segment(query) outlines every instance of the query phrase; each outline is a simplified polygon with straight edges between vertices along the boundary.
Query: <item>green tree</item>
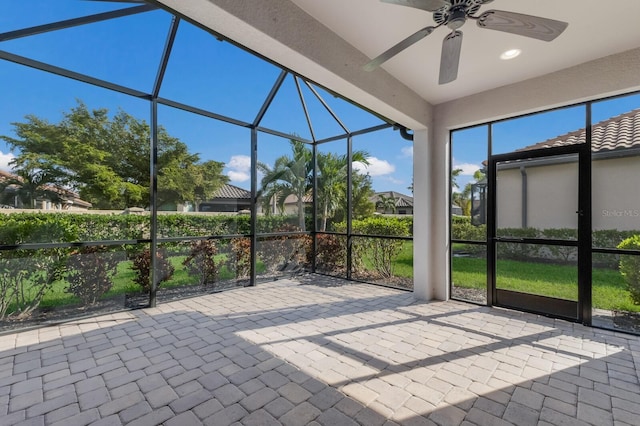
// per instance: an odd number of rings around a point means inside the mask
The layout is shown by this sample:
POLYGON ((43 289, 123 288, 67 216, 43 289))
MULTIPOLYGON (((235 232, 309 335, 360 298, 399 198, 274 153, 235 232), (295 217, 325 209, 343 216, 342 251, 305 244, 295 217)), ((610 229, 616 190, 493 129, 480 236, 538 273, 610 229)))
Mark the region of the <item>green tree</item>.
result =
MULTIPOLYGON (((18 170, 38 170, 55 179, 53 183, 77 190, 81 198, 92 203, 94 207, 105 209, 120 209, 136 205, 145 206, 149 204, 150 184, 150 125, 143 120, 139 120, 121 109, 111 118, 106 108, 90 110, 79 100, 76 106, 63 114, 63 119, 58 123, 52 123, 32 115, 26 115, 26 122, 12 123, 17 137, 0 136, 12 149, 20 151, 11 164, 18 170)), ((189 153, 186 145, 178 139, 169 135, 161 125, 158 129, 159 203, 172 203, 197 202, 210 197, 228 178, 222 174, 223 163, 212 161, 201 163, 198 154, 189 153)))
MULTIPOLYGON (((375 210, 375 205, 371 200, 374 194, 372 186, 372 180, 370 174, 363 174, 354 169, 352 172, 352 190, 351 194, 352 198, 352 218, 358 220, 371 216, 375 210)), ((346 188, 346 181, 344 185, 341 189, 344 191, 340 198, 339 206, 333 216, 334 223, 343 222, 346 220, 347 203, 346 188)))
MULTIPOLYGON (((336 212, 343 204, 346 210, 346 203, 341 202, 346 199, 347 193, 346 188, 347 182, 348 160, 346 155, 338 155, 331 153, 317 153, 317 185, 318 189, 317 200, 318 211, 321 221, 320 230, 325 232, 327 224, 327 220, 335 216, 336 212)), ((363 151, 357 151, 352 153, 352 161, 362 163, 368 165, 368 154, 363 151)), ((352 173, 352 188, 359 188, 364 181, 355 177, 358 173, 355 169, 352 173)), ((364 193, 360 190, 357 196, 361 197, 364 193)), ((354 189, 351 196, 355 199, 354 189)))
POLYGON ((17 205, 23 208, 33 209, 37 207, 36 203, 38 199, 46 199, 54 203, 61 201, 59 193, 55 191, 53 185, 57 180, 56 176, 51 174, 44 170, 33 170, 25 168, 16 171, 14 177, 5 178, 0 184, 0 188, 1 204, 15 205, 15 196, 21 202, 17 205))
MULTIPOLYGON (((302 142, 295 139, 291 139, 292 156, 284 155, 277 158, 272 168, 263 163, 258 163, 258 168, 264 175, 261 181, 260 197, 263 201, 263 209, 275 199, 281 213, 284 209, 284 202, 287 196, 292 195, 296 197, 296 201, 298 220, 298 226, 301 230, 305 231, 305 220, 304 199, 311 187, 311 174, 313 167, 311 150, 302 142)), ((268 207, 265 211, 269 211, 268 207)))
POLYGON ((470 183, 465 186, 462 192, 454 192, 452 195, 452 203, 457 206, 461 208, 463 216, 471 216, 471 185, 470 183))
POLYGON ((455 188, 459 188, 459 186, 457 182, 457 177, 461 174, 462 170, 463 169, 458 168, 451 171, 451 185, 452 189, 455 188))
POLYGON ((397 201, 395 197, 391 196, 388 197, 383 194, 380 194, 376 203, 376 207, 382 210, 383 213, 391 212, 393 214, 396 210, 396 203, 397 201))
MULTIPOLYGON (((471 216, 473 200, 471 199, 472 191, 472 185, 484 179, 485 175, 484 169, 480 169, 475 171, 473 175, 475 181, 467 183, 461 192, 453 192, 452 199, 453 204, 461 208, 464 216, 471 216)), ((455 180, 455 179, 462 171, 462 169, 455 169, 452 173, 452 187, 458 188, 459 187, 455 180)))

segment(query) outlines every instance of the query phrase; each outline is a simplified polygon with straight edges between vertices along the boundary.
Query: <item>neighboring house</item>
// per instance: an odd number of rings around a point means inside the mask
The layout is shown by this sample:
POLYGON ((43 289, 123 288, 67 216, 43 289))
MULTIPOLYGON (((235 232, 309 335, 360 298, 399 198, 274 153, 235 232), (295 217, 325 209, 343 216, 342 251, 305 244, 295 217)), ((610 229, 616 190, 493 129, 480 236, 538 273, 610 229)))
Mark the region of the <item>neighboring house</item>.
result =
MULTIPOLYGON (((56 194, 56 199, 41 197, 36 198, 36 206, 25 206, 18 195, 20 184, 14 183, 7 186, 3 189, 3 203, 0 208, 21 209, 56 210, 81 211, 85 211, 91 208, 92 204, 86 201, 82 200, 76 192, 54 185, 45 185, 43 189, 56 194)), ((22 181, 22 178, 14 174, 0 170, 0 183, 9 180, 18 181, 22 181)))
MULTIPOLYGON (((533 227, 540 229, 577 227, 578 185, 578 171, 576 157, 566 158, 555 157, 509 163, 497 166, 497 228, 533 227)), ((592 135, 592 221, 594 230, 614 229, 621 230, 640 230, 640 109, 605 120, 594 125, 592 135)), ((564 146, 585 142, 585 129, 581 129, 525 148, 518 151, 564 146)))
MULTIPOLYGON (((297 205, 298 197, 292 194, 285 198, 284 205, 284 214, 290 215, 297 214, 298 210, 298 203, 297 205)), ((303 197, 303 207, 305 210, 313 208, 313 196, 308 194, 303 197)), ((275 206, 272 212, 276 212, 275 206)))
POLYGON ((228 184, 224 184, 221 188, 219 188, 211 199, 200 203, 198 207, 198 211, 203 212, 237 212, 250 209, 251 205, 251 192, 236 186, 228 184))
POLYGON ((376 207, 376 212, 383 214, 413 215, 413 197, 394 191, 385 191, 383 192, 376 192, 370 199, 376 207), (392 198, 394 201, 395 208, 385 207, 384 204, 384 200, 392 198))

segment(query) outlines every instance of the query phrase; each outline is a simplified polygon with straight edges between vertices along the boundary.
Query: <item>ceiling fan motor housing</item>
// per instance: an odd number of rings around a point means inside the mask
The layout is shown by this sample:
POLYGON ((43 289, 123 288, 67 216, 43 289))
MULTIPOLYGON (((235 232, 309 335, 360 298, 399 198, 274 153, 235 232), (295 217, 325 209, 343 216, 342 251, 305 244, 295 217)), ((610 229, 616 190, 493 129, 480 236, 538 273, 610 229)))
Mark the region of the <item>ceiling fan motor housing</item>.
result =
POLYGON ((433 13, 433 20, 439 25, 445 25, 454 30, 458 29, 466 22, 467 16, 476 14, 479 10, 481 6, 494 0, 451 0, 444 6, 433 13))
POLYGON ((427 26, 410 35, 372 60, 363 67, 367 71, 374 70, 383 63, 429 35, 440 26, 447 26, 452 32, 443 39, 440 65, 439 84, 447 84, 457 79, 463 34, 459 29, 469 19, 475 20, 479 28, 495 30, 548 42, 558 37, 568 26, 567 22, 515 12, 500 10, 489 10, 479 15, 480 7, 494 0, 380 0, 381 2, 415 8, 432 13, 436 26, 427 26))

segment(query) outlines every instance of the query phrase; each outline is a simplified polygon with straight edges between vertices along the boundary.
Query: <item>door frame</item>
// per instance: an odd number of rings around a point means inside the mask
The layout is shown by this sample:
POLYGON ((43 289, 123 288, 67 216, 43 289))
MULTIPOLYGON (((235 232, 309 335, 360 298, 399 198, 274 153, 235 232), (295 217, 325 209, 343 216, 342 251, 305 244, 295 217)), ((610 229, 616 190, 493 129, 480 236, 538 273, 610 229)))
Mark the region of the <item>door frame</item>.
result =
POLYGON ((592 304, 591 289, 592 270, 591 251, 592 232, 591 223, 591 163, 590 140, 586 143, 493 155, 489 158, 488 171, 487 235, 488 239, 487 256, 487 275, 488 279, 487 298, 489 306, 498 306, 535 313, 551 317, 561 318, 590 325, 592 304), (496 166, 498 162, 534 159, 573 154, 578 154, 578 204, 576 213, 578 217, 578 241, 557 240, 536 238, 500 238, 496 236, 497 228, 497 198, 496 194, 497 180, 496 166), (497 255, 496 245, 499 241, 520 244, 535 244, 576 246, 578 251, 577 261, 578 275, 578 302, 497 289, 496 285, 497 255))

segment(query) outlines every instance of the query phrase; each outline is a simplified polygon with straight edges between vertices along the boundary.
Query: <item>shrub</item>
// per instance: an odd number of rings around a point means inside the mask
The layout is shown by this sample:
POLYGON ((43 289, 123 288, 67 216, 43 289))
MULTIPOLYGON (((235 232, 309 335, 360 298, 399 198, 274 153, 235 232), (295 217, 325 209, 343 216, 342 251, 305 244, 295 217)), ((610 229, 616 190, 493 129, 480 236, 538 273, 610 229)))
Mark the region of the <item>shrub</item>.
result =
MULTIPOLYGON (((266 267, 269 272, 298 269, 306 263, 307 257, 307 248, 311 243, 311 237, 307 235, 283 235, 279 236, 271 236, 264 239, 258 244, 257 251, 258 257, 264 262, 266 267)), ((283 224, 273 232, 288 233, 301 231, 297 226, 289 224, 283 224)))
MULTIPOLYGON (((593 247, 600 248, 611 248, 616 247, 624 240, 638 233, 638 231, 623 231, 611 229, 609 230, 598 230, 592 232, 593 247)), ((604 267, 613 269, 619 267, 620 256, 616 254, 616 255, 600 253, 593 253, 593 265, 597 267, 604 267)))
POLYGON ((471 218, 470 216, 452 215, 451 217, 451 221, 452 225, 465 224, 470 224, 471 222, 471 218))
POLYGON ((227 257, 227 267, 231 272, 235 272, 237 278, 248 278, 251 272, 251 238, 235 238, 231 240, 231 251, 227 257))
MULTIPOLYGON (((346 246, 345 237, 338 236, 330 234, 317 234, 316 239, 316 263, 319 268, 334 272, 344 271, 346 268, 346 246)), ((311 262, 310 256, 312 255, 311 249, 308 254, 308 261, 311 262)))
MULTIPOLYGON (((151 252, 148 248, 137 254, 134 255, 132 268, 136 274, 134 281, 136 283, 147 293, 151 291, 151 271, 152 265, 151 252)), ((168 256, 165 248, 158 248, 156 252, 156 257, 157 275, 156 273, 157 286, 159 287, 162 282, 169 280, 173 276, 174 268, 168 259, 168 256)))
MULTIPOLYGON (((540 246, 531 244, 513 243, 498 243, 496 247, 498 256, 504 259, 519 260, 528 260, 532 258, 538 257, 540 246)), ((535 228, 527 227, 529 228, 502 228, 497 230, 497 235, 499 236, 515 238, 536 238, 540 236, 540 231, 535 228)))
POLYGON ((81 299, 82 303, 86 305, 92 305, 103 295, 110 290, 113 284, 112 279, 116 272, 118 264, 123 260, 116 252, 110 251, 106 246, 92 246, 85 247, 72 254, 67 263, 67 280, 70 286, 65 290, 81 299))
POLYGON ((219 271, 215 259, 218 252, 215 240, 201 240, 191 242, 191 252, 182 263, 186 267, 189 274, 197 277, 200 285, 214 284, 217 280, 219 271))
MULTIPOLYGON (((573 246, 567 246, 549 245, 545 247, 551 256, 552 260, 558 260, 566 263, 572 260, 575 260, 577 255, 577 247, 573 246)), ((577 229, 571 228, 559 228, 555 229, 544 229, 541 233, 542 237, 547 239, 570 240, 576 241, 578 237, 577 229)))
MULTIPOLYGON (((623 255, 621 257, 619 266, 620 272, 624 278, 628 290, 633 301, 636 305, 640 304, 640 255, 623 255)), ((640 250, 640 235, 635 235, 622 241, 616 248, 628 250, 640 250)))
POLYGON ((486 225, 481 225, 477 226, 473 225, 468 221, 465 222, 461 221, 457 223, 452 223, 452 227, 451 232, 452 239, 472 241, 486 241, 486 225))
MULTIPOLYGON (((398 255, 402 248, 403 244, 403 240, 380 238, 357 238, 358 243, 353 245, 353 253, 352 266, 355 272, 362 267, 361 262, 366 258, 370 260, 374 269, 381 278, 389 278, 393 276, 393 259, 398 255)), ((407 221, 393 217, 370 217, 362 220, 354 220, 352 223, 352 230, 354 234, 385 236, 409 236, 409 227, 407 221)))
POLYGON ((66 253, 64 249, 55 248, 36 251, 24 250, 5 252, 0 253, 0 320, 10 316, 20 319, 27 318, 37 309, 46 293, 52 288, 54 282, 62 278, 65 270, 66 253))

